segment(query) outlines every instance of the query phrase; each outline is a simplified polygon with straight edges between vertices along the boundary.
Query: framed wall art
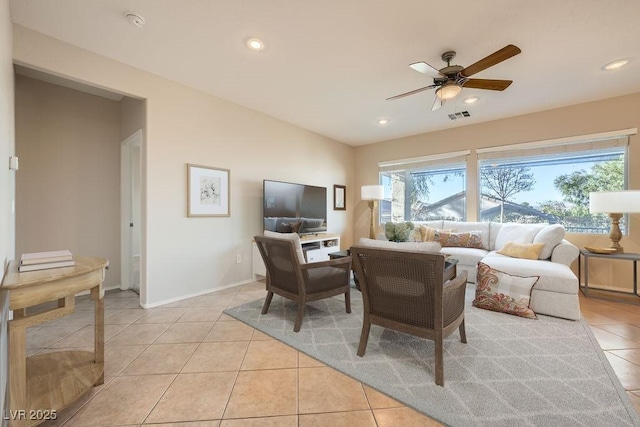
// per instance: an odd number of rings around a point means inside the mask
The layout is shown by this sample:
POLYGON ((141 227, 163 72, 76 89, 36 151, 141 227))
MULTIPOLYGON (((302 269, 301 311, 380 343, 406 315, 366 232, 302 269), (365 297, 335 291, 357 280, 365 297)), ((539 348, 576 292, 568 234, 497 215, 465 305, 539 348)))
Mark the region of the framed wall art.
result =
POLYGON ((346 186, 340 185, 334 185, 334 210, 346 210, 346 186))
POLYGON ((230 216, 230 169, 225 169, 191 164, 187 164, 187 217, 219 217, 230 216))

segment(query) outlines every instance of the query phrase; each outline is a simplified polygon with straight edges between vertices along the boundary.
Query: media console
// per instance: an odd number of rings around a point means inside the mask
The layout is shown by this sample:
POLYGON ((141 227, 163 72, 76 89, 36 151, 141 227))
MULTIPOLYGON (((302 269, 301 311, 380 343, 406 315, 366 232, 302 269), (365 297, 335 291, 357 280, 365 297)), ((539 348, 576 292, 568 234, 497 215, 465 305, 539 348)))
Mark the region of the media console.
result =
MULTIPOLYGON (((320 233, 316 234, 306 235, 300 237, 301 244, 304 255, 307 262, 317 262, 329 260, 329 254, 340 251, 340 235, 329 233, 320 233)), ((253 242, 252 254, 253 260, 253 272, 254 278, 257 276, 266 276, 266 269, 258 248, 255 242, 253 242)))

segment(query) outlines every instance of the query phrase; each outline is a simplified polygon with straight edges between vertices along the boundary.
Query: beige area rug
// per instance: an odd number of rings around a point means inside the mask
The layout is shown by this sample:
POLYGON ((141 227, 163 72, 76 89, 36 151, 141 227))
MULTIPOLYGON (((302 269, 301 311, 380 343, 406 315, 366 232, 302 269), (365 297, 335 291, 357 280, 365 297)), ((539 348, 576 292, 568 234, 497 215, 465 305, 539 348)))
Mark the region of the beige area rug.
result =
POLYGON ((466 325, 467 344, 461 344, 457 331, 445 340, 445 387, 436 386, 434 380, 434 342, 372 326, 366 354, 361 358, 356 355, 362 324, 362 295, 354 289, 352 293, 352 314, 344 313, 344 297, 337 297, 308 304, 300 333, 293 333, 296 305, 275 295, 268 315, 260 315, 263 300, 258 300, 224 311, 229 315, 291 346, 421 412, 447 425, 456 426, 640 426, 640 419, 585 321, 571 321, 545 316, 532 320, 472 307, 473 287, 467 289, 466 325))

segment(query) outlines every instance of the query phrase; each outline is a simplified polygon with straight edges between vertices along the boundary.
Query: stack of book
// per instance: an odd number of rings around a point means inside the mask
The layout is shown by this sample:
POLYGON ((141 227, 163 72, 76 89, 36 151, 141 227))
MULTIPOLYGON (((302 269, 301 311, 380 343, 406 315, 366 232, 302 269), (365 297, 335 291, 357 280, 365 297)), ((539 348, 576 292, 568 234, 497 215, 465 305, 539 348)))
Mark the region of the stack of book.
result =
POLYGON ((24 272, 48 269, 74 266, 75 264, 71 252, 67 250, 61 250, 59 251, 54 251, 22 254, 19 267, 19 272, 24 272))

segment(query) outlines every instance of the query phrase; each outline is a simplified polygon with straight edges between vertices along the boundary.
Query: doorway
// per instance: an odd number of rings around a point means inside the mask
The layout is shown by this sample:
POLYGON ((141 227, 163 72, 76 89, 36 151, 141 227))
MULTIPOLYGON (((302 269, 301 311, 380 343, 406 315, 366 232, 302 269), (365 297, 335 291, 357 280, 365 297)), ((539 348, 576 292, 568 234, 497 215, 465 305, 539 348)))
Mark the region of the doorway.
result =
POLYGON ((141 151, 143 131, 140 129, 121 142, 121 286, 121 290, 131 289, 140 295, 141 274, 141 252, 142 224, 141 220, 142 198, 141 165, 141 151))

